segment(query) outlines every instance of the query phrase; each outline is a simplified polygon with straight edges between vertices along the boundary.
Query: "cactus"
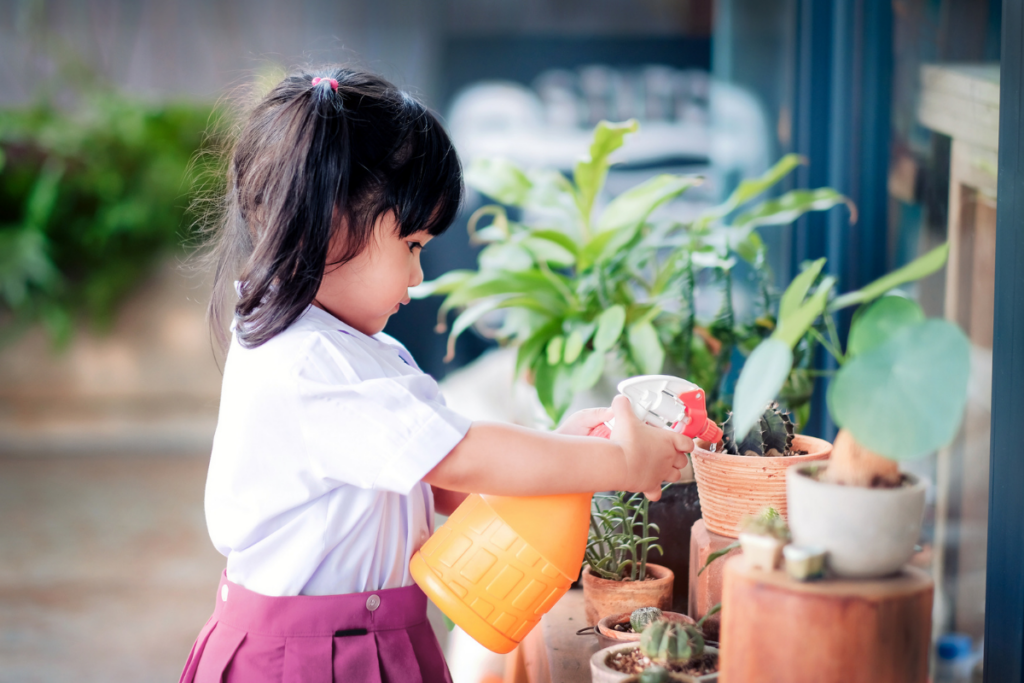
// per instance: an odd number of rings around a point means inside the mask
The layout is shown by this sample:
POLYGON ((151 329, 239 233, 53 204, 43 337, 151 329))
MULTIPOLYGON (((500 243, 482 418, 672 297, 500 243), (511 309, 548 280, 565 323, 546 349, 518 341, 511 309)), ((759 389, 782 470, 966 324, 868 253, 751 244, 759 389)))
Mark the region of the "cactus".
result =
POLYGON ((732 415, 723 423, 723 452, 734 455, 779 457, 792 455, 792 447, 794 432, 794 426, 788 412, 780 410, 777 402, 772 402, 766 409, 755 426, 742 441, 737 444, 733 428, 732 415))
POLYGON ((691 625, 674 623, 664 619, 660 619, 650 624, 643 632, 640 642, 640 649, 652 662, 663 665, 674 664, 682 664, 703 654, 704 648, 704 638, 699 629, 691 625))
POLYGON ((660 666, 653 665, 646 668, 637 678, 637 683, 671 683, 671 679, 668 670, 660 666))
POLYGON ((640 634, 651 623, 662 617, 662 610, 656 607, 643 607, 635 610, 631 613, 630 620, 630 624, 634 632, 640 634))

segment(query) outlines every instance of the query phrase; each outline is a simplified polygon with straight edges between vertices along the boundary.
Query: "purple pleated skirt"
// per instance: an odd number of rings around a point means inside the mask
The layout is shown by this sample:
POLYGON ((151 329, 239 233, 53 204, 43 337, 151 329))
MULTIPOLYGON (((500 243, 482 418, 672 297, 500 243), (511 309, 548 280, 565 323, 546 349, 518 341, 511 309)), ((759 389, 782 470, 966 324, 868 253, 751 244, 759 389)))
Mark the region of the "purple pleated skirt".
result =
POLYGON ((443 654, 426 616, 426 596, 418 586, 342 595, 270 597, 258 594, 227 580, 225 571, 218 588, 214 613, 199 633, 180 679, 180 683, 350 683, 452 683, 443 654))

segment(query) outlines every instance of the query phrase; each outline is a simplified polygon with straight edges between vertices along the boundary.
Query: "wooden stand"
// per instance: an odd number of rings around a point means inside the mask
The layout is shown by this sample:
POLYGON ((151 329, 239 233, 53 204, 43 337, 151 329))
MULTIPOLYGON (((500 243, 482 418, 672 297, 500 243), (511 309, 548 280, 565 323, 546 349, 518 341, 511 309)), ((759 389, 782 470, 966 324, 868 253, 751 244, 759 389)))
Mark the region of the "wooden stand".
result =
MULTIPOLYGON (((690 536, 690 547, 688 615, 696 621, 703 617, 711 607, 720 602, 722 598, 724 567, 727 560, 735 554, 741 554, 740 548, 735 549, 727 556, 716 559, 704 572, 697 576, 711 554, 726 548, 737 540, 709 532, 702 518, 693 524, 690 536)), ((708 619, 704 629, 709 638, 716 640, 720 625, 720 616, 715 616, 708 619)))
POLYGON ((741 557, 726 560, 722 610, 720 683, 926 683, 928 678, 933 582, 923 571, 908 566, 896 577, 877 580, 827 580, 805 583, 792 580, 782 571, 767 572, 747 569, 741 557))

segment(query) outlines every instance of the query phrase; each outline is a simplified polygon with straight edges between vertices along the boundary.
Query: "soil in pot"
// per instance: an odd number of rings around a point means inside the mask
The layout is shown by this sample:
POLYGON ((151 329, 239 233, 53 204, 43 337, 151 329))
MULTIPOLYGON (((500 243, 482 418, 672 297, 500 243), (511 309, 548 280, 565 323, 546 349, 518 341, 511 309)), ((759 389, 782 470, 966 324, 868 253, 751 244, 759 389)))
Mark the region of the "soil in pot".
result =
MULTIPOLYGON (((627 674, 639 674, 652 664, 651 660, 637 647, 629 650, 621 650, 610 654, 605 661, 606 665, 616 671, 627 674)), ((671 672, 694 676, 701 676, 718 671, 718 653, 706 651, 701 657, 692 659, 684 664, 669 664, 664 667, 671 672)))
MULTIPOLYGON (((617 643, 640 641, 640 634, 634 632, 630 623, 631 611, 606 617, 599 621, 594 630, 598 637, 600 648, 604 648, 617 643)), ((662 617, 671 621, 683 624, 694 625, 694 620, 686 614, 671 612, 663 612, 662 617)))
POLYGON ((604 617, 632 611, 637 608, 652 606, 667 611, 671 611, 672 598, 673 572, 667 568, 656 564, 647 563, 648 579, 640 581, 616 581, 604 579, 591 574, 588 566, 584 569, 582 579, 584 594, 585 611, 588 624, 595 625, 604 617))
POLYGON ((657 563, 668 568, 674 573, 672 611, 683 613, 688 612, 690 547, 690 535, 693 524, 702 516, 696 481, 685 483, 676 483, 662 492, 661 500, 649 503, 649 521, 657 525, 661 532, 659 536, 664 553, 657 556, 657 563))

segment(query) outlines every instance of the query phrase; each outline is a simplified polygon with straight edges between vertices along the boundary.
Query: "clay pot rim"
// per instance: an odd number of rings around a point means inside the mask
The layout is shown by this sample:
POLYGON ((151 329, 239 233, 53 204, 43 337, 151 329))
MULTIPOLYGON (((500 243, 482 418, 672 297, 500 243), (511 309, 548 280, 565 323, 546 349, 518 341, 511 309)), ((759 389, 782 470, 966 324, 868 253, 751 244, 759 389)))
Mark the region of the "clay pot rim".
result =
MULTIPOLYGON (((621 675, 621 673, 610 667, 606 664, 608 656, 620 650, 630 650, 635 648, 639 648, 639 643, 634 641, 625 641, 602 648, 592 654, 590 660, 592 667, 605 671, 613 672, 621 675)), ((720 647, 709 645, 705 645, 705 651, 719 658, 719 671, 701 676, 693 676, 693 681, 714 680, 711 677, 721 673, 721 654, 720 647)))
POLYGON ((605 579, 590 572, 590 566, 584 566, 582 580, 604 588, 611 586, 634 585, 649 585, 654 586, 674 582, 674 573, 668 567, 649 562, 646 565, 648 573, 655 576, 654 580, 645 580, 641 582, 631 581, 620 581, 605 579), (658 577, 659 572, 664 574, 658 577))
MULTIPOLYGON (((819 481, 811 478, 806 471, 811 465, 803 467, 794 467, 787 471, 787 478, 799 478, 808 482, 812 485, 829 488, 835 491, 841 491, 845 492, 852 491, 862 492, 863 495, 881 497, 899 495, 915 494, 920 491, 927 489, 927 483, 918 476, 908 472, 900 472, 905 478, 903 485, 893 488, 872 488, 860 486, 853 486, 819 481)), ((818 465, 818 467, 827 467, 827 465, 818 465)))
POLYGON ((752 467, 758 467, 757 463, 769 463, 777 465, 792 464, 797 464, 808 461, 815 461, 825 459, 829 456, 833 445, 829 442, 819 438, 805 435, 794 435, 794 445, 799 441, 815 447, 809 449, 809 453, 802 455, 781 456, 777 457, 765 456, 755 457, 743 455, 734 455, 722 452, 713 452, 700 445, 703 441, 695 439, 695 447, 691 455, 698 455, 705 460, 717 460, 726 461, 737 464, 748 464, 752 467))
MULTIPOLYGON (((633 632, 619 632, 609 627, 614 624, 628 622, 632 613, 630 611, 608 616, 601 619, 595 627, 595 631, 604 637, 610 640, 616 640, 622 642, 632 642, 639 641, 641 634, 633 632)), ((684 624, 695 625, 696 621, 685 614, 666 610, 661 613, 671 621, 684 624)))

